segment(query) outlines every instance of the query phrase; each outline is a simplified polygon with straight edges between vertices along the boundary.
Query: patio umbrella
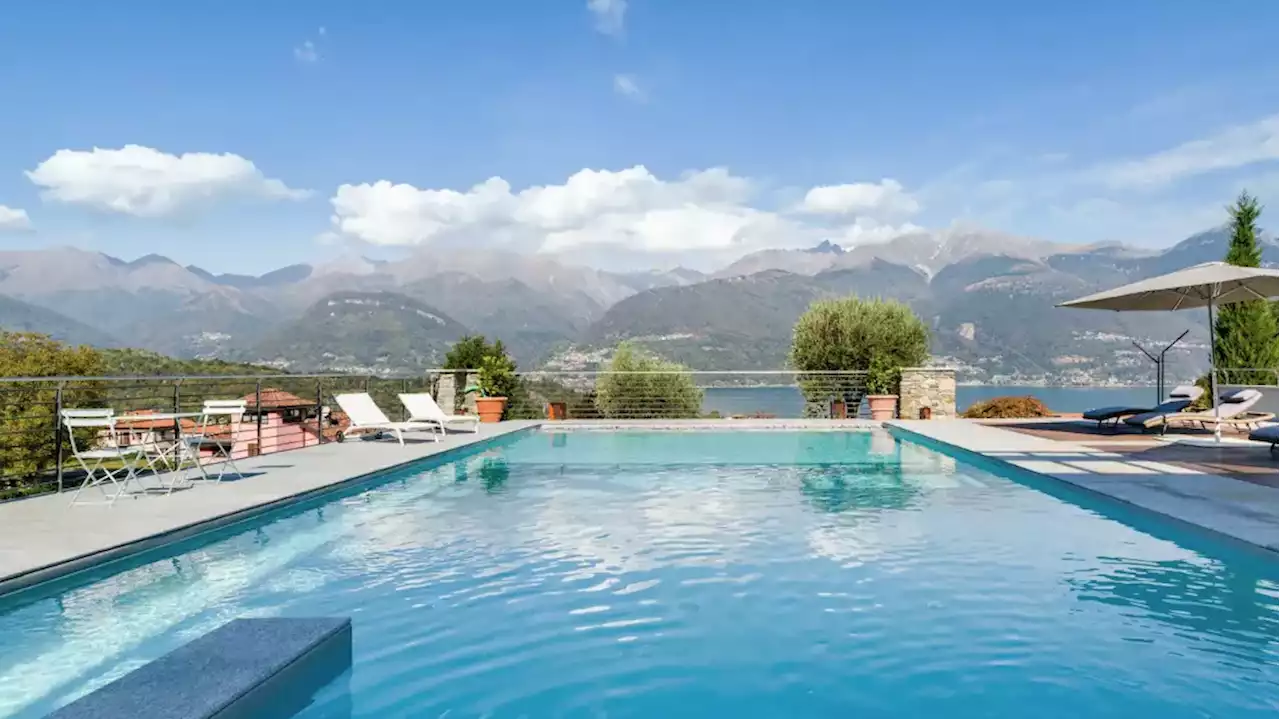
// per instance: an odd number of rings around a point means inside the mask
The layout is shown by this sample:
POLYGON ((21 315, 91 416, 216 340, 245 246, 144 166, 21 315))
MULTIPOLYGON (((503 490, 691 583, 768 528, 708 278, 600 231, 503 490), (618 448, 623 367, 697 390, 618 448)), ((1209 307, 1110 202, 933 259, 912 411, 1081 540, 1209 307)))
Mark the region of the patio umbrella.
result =
MULTIPOLYGON (((1280 295, 1280 271, 1274 269, 1238 266, 1222 262, 1209 262, 1062 303, 1059 307, 1121 311, 1170 311, 1206 307, 1208 312, 1211 344, 1211 394, 1215 416, 1219 416, 1216 377, 1216 368, 1213 364, 1214 350, 1213 315, 1215 306, 1248 301, 1273 299, 1280 295)), ((1215 422, 1215 440, 1221 440, 1221 422, 1215 422)))

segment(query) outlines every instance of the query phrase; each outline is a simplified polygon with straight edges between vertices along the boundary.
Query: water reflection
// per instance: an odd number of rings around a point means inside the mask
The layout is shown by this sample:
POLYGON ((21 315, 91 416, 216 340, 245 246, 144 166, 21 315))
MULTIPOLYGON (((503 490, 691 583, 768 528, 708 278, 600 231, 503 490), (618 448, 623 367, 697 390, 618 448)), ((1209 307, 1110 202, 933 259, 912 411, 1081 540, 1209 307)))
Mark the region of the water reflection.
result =
POLYGON ((894 458, 868 458, 853 464, 807 467, 798 470, 800 491, 812 505, 824 512, 840 513, 856 509, 906 509, 922 491, 921 487, 908 479, 894 458))
POLYGON ((484 453, 464 462, 457 462, 454 466, 454 482, 460 484, 465 483, 473 479, 478 480, 486 493, 493 494, 502 492, 510 476, 510 468, 506 458, 500 451, 484 453))
POLYGON ((494 494, 502 491, 510 475, 510 469, 505 459, 501 457, 486 457, 480 466, 478 473, 486 493, 494 494))
POLYGON ((1274 665, 1277 652, 1276 636, 1280 626, 1277 616, 1277 583, 1270 579, 1260 579, 1257 573, 1241 573, 1214 561, 1158 560, 1100 557, 1101 568, 1066 576, 1065 580, 1079 600, 1137 609, 1147 618, 1188 631, 1192 636, 1213 637, 1219 640, 1203 646, 1205 650, 1246 659, 1252 665, 1274 665))

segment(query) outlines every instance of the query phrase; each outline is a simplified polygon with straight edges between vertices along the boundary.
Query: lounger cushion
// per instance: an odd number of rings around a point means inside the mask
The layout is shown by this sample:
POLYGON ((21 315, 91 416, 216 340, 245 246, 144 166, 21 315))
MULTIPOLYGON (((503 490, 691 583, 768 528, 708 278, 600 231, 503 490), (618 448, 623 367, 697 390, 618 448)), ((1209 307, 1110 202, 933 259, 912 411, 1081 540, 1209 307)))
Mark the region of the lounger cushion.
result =
POLYGON ((1221 403, 1234 404, 1245 402, 1260 394, 1257 390, 1249 389, 1244 389, 1236 391, 1221 393, 1219 397, 1221 403))
POLYGON ((1153 408, 1147 407, 1136 408, 1130 407, 1112 406, 1107 407, 1092 409, 1085 412, 1081 415, 1085 419, 1099 421, 1111 419, 1128 415, 1150 412, 1153 408))
POLYGON ((1126 424, 1139 427, 1145 427, 1147 423, 1165 415, 1172 415, 1180 413, 1191 405, 1191 400, 1185 399, 1176 399, 1165 402, 1153 409, 1136 414, 1125 419, 1126 424))
POLYGON ((1272 424, 1260 427, 1252 431, 1249 435, 1250 440, 1275 444, 1280 443, 1280 425, 1272 424))

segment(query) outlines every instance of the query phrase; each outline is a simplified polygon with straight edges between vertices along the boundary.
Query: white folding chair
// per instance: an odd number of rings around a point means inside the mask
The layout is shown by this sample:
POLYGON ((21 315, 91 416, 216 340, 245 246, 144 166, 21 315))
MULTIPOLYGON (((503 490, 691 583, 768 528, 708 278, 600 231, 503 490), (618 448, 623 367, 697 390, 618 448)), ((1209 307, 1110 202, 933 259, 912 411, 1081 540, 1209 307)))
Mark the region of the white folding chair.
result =
POLYGON ((204 402, 199 426, 195 433, 183 436, 184 443, 190 451, 205 478, 221 482, 229 466, 234 472, 237 479, 244 477, 233 459, 235 443, 247 405, 245 400, 208 400, 204 402), (212 448, 214 459, 220 463, 219 472, 215 478, 210 478, 199 458, 201 450, 207 447, 212 448), (213 429, 225 427, 229 433, 225 440, 213 429), (222 423, 221 418, 226 418, 226 425, 222 423))
POLYGON ((61 411, 61 421, 68 434, 72 454, 86 474, 85 479, 73 495, 71 505, 77 505, 80 494, 86 487, 98 487, 103 494, 105 503, 110 505, 125 492, 130 481, 140 483, 134 465, 140 449, 120 445, 112 409, 66 409, 61 411), (76 436, 76 430, 96 429, 90 446, 82 447, 76 436), (111 461, 121 462, 119 467, 110 468, 104 465, 111 461), (114 493, 108 494, 105 487, 108 482, 115 488, 114 493))

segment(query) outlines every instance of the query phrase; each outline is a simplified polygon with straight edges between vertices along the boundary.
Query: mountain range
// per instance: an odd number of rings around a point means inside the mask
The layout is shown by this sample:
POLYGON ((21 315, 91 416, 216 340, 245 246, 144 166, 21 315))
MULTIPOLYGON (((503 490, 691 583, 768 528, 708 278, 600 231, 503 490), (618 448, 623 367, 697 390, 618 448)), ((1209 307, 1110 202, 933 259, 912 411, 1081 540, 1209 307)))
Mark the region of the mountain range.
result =
MULTIPOLYGON (((420 369, 440 361, 451 342, 472 331, 504 340, 522 367, 588 367, 622 339, 636 340, 662 354, 700 369, 775 369, 784 366, 792 323, 814 298, 851 294, 896 298, 909 303, 933 327, 933 351, 939 360, 956 364, 970 381, 1127 382, 1148 377, 1152 368, 1129 341, 1161 345, 1188 328, 1192 331, 1173 361, 1194 372, 1206 338, 1204 317, 1186 313, 1132 315, 1057 309, 1055 303, 1110 286, 1202 262, 1222 259, 1228 239, 1223 228, 1200 233, 1164 250, 1145 250, 1116 244, 1069 246, 979 229, 952 229, 906 234, 888 242, 844 248, 829 242, 803 250, 769 250, 748 255, 710 275, 684 268, 617 273, 572 265, 550 257, 485 250, 439 252, 427 248, 391 262, 352 256, 328 263, 291 265, 263 275, 216 274, 153 254, 130 261, 76 248, 0 252, 0 328, 44 331, 69 342, 142 348, 179 357, 259 362, 298 371, 337 369, 386 373, 420 369)), ((1277 263, 1276 239, 1264 239, 1265 262, 1277 263)))

